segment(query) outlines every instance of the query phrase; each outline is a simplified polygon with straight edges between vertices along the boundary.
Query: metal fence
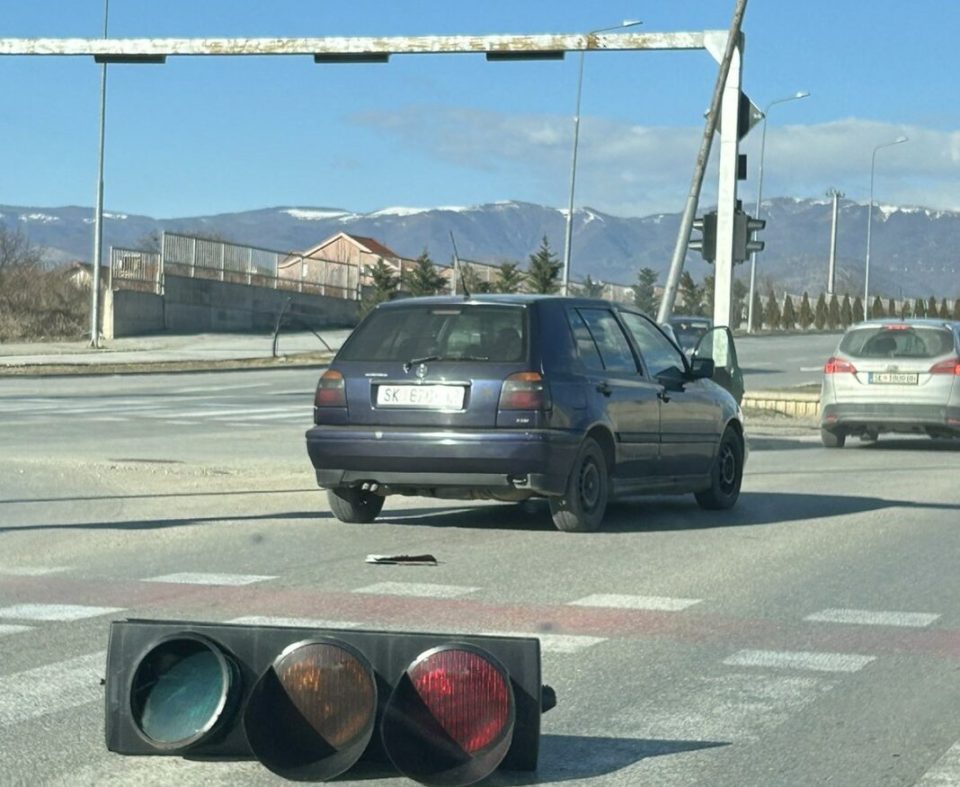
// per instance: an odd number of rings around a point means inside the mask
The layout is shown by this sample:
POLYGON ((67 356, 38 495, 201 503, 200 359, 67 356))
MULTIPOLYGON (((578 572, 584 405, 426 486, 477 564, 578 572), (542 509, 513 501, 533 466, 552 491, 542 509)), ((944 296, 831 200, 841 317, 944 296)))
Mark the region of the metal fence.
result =
POLYGON ((110 247, 110 284, 112 289, 124 289, 163 294, 163 270, 160 253, 138 250, 110 247))

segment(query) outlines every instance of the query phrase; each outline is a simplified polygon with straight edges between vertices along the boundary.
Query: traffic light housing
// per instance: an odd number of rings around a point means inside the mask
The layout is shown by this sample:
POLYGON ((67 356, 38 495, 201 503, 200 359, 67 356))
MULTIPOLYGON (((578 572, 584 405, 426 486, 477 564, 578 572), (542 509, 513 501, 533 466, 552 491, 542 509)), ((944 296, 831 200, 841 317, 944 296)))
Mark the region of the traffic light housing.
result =
POLYGON ((748 259, 752 253, 763 251, 765 243, 754 238, 754 233, 764 229, 767 221, 753 217, 739 210, 734 214, 734 233, 733 256, 734 262, 742 262, 748 259))
POLYGON ((715 260, 716 254, 717 232, 717 211, 711 211, 693 221, 693 229, 701 232, 701 237, 697 239, 693 238, 689 241, 688 248, 700 252, 704 260, 711 263, 715 260))
POLYGON ((301 780, 331 780, 360 761, 392 764, 399 772, 423 784, 447 787, 475 784, 498 768, 533 771, 537 766, 541 714, 556 704, 553 690, 540 684, 540 642, 532 637, 332 629, 178 621, 126 620, 111 623, 107 660, 105 736, 108 750, 121 754, 183 756, 199 760, 255 759, 282 778, 301 780))

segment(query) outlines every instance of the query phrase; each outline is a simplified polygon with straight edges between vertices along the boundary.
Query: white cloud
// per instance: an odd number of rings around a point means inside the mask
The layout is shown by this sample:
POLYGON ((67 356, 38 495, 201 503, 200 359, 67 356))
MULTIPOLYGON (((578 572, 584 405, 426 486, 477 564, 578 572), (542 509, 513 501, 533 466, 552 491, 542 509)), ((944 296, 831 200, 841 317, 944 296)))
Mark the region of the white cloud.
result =
MULTIPOLYGON (((839 188, 848 198, 866 204, 869 195, 872 148, 906 134, 909 142, 878 152, 875 173, 875 199, 889 204, 918 205, 947 210, 960 210, 960 133, 849 118, 816 125, 770 125, 766 133, 763 192, 766 197, 821 198, 829 188, 839 188)), ((496 175, 503 180, 501 194, 511 194, 511 185, 522 180, 534 187, 532 199, 558 207, 568 189, 572 147, 572 124, 570 116, 508 115, 479 110, 417 107, 399 111, 354 116, 356 123, 375 127, 421 155, 439 159, 442 164, 496 175)), ((681 210, 687 196, 702 135, 702 127, 641 126, 585 116, 581 121, 577 176, 576 203, 616 215, 644 215, 681 210)), ((740 151, 748 156, 748 180, 738 185, 739 195, 748 205, 755 200, 761 129, 757 127, 741 142, 740 151)), ((717 137, 703 188, 702 204, 716 200, 717 137)), ((464 194, 465 201, 485 202, 485 195, 464 194)))

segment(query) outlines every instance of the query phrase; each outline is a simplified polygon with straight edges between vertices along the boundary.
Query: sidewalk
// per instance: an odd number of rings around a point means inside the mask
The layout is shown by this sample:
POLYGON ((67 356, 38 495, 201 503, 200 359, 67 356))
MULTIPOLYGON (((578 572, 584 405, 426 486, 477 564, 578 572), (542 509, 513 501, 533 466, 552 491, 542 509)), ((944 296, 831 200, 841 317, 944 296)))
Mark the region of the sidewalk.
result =
POLYGON ((272 334, 220 334, 174 335, 165 334, 104 340, 100 349, 91 348, 88 341, 20 343, 0 344, 0 375, 9 374, 79 373, 89 374, 125 371, 173 370, 177 368, 218 368, 253 365, 289 365, 293 363, 314 364, 327 361, 350 333, 346 328, 319 332, 320 338, 309 332, 285 333, 280 335, 274 356, 272 334))

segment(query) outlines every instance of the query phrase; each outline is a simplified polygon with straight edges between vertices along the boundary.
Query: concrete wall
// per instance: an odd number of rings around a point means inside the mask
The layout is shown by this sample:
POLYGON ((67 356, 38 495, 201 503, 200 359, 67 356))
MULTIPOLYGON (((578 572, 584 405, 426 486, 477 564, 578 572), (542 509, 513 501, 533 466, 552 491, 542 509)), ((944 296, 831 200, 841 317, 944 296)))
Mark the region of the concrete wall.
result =
POLYGON ((220 281, 167 275, 164 280, 164 292, 162 296, 127 290, 113 291, 105 301, 104 320, 104 335, 109 338, 134 335, 165 330, 178 333, 233 332, 272 332, 279 314, 289 300, 284 324, 292 328, 301 327, 319 328, 356 325, 359 313, 359 302, 355 301, 220 281))

